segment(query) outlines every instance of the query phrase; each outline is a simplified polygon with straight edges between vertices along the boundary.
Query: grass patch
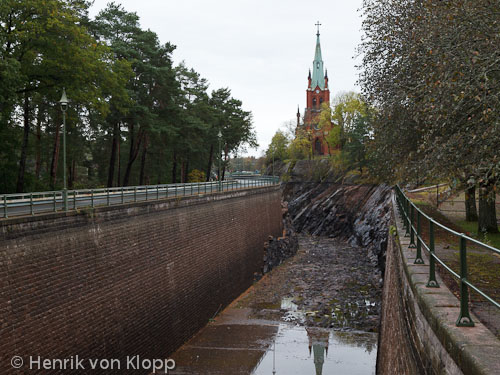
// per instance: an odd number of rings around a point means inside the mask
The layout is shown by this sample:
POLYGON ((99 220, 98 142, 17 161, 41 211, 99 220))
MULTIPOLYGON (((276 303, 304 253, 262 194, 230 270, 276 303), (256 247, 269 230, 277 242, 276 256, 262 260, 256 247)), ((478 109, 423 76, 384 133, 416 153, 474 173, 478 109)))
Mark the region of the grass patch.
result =
POLYGON ((454 222, 463 230, 465 234, 478 240, 486 244, 494 247, 500 250, 500 233, 492 234, 488 234, 478 233, 477 228, 478 230, 478 225, 477 221, 473 222, 469 222, 464 220, 458 220, 454 222))
POLYGON ((415 199, 410 200, 416 205, 420 207, 418 208, 422 208, 419 206, 431 206, 431 204, 427 201, 425 200, 415 199))
MULTIPOLYGON (((487 253, 469 252, 467 255, 468 279, 474 285, 480 288, 484 292, 496 301, 500 301, 500 279, 498 276, 500 268, 499 260, 493 258, 494 256, 492 252, 487 253)), ((473 291, 470 292, 474 294, 473 300, 484 301, 483 297, 477 294, 473 291)), ((459 253, 455 254, 454 264, 459 265, 459 253)))

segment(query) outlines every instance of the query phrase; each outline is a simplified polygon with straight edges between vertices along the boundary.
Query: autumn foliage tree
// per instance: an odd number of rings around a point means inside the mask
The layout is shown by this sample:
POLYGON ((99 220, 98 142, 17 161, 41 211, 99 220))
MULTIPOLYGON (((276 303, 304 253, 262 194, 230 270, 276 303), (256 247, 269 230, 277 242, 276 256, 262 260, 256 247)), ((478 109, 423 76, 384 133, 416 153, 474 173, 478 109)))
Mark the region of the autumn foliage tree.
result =
MULTIPOLYGON (((474 189, 479 187, 479 231, 496 232, 495 203, 495 190, 499 183, 500 169, 499 145, 500 141, 500 72, 498 68, 500 61, 500 7, 498 2, 487 0, 468 1, 406 0, 365 0, 363 4, 364 19, 363 28, 365 35, 360 48, 363 58, 360 82, 365 97, 376 110, 373 133, 373 153, 378 159, 379 173, 396 180, 418 180, 424 178, 457 180, 468 189, 469 199, 474 199, 474 189)), ((474 205, 468 204, 469 211, 474 209, 474 205)))

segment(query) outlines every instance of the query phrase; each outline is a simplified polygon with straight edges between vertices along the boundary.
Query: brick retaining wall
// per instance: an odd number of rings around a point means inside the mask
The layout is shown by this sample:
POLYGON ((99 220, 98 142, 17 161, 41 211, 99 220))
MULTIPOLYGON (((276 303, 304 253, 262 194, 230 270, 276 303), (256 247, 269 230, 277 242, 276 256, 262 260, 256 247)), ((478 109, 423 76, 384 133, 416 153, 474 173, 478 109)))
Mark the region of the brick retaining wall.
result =
MULTIPOLYGON (((280 191, 276 186, 219 194, 122 205, 82 211, 12 219, 0 222, 0 374, 14 374, 10 362, 12 355, 20 355, 26 362, 31 355, 47 358, 68 358, 77 354, 82 358, 124 358, 128 355, 139 355, 143 358, 164 358, 201 328, 221 309, 251 285, 254 273, 262 267, 263 244, 270 235, 281 235, 280 191)), ((98 371, 80 371, 75 372, 94 374, 98 371)))

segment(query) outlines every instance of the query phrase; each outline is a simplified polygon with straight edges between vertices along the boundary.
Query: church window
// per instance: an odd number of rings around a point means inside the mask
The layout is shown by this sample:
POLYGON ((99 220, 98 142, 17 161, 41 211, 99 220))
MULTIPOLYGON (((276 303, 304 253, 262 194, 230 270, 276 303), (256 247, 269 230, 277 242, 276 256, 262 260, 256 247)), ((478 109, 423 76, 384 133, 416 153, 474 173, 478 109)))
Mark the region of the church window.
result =
POLYGON ((313 107, 315 108, 317 103, 317 99, 315 98, 313 98, 313 107))
POLYGON ((315 141, 314 145, 315 153, 321 156, 322 152, 321 142, 319 138, 316 138, 315 141))
POLYGON ((323 98, 320 98, 320 106, 323 102, 323 98))

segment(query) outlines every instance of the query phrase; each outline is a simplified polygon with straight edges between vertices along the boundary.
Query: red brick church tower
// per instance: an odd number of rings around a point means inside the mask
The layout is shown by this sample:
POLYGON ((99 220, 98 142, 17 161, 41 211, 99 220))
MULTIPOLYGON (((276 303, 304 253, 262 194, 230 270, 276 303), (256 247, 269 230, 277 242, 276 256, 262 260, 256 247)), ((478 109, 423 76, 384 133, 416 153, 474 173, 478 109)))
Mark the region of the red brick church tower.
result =
POLYGON ((300 109, 297 113, 297 127, 296 132, 300 131, 304 129, 312 135, 312 146, 314 154, 319 155, 329 155, 328 145, 324 138, 328 133, 328 129, 319 129, 319 115, 321 111, 321 106, 323 102, 329 104, 330 100, 330 92, 328 86, 328 77, 327 72, 324 68, 321 52, 319 26, 322 24, 316 23, 317 28, 317 37, 312 74, 310 69, 308 77, 308 86, 306 92, 306 106, 304 116, 304 120, 301 125, 301 118, 300 109))

